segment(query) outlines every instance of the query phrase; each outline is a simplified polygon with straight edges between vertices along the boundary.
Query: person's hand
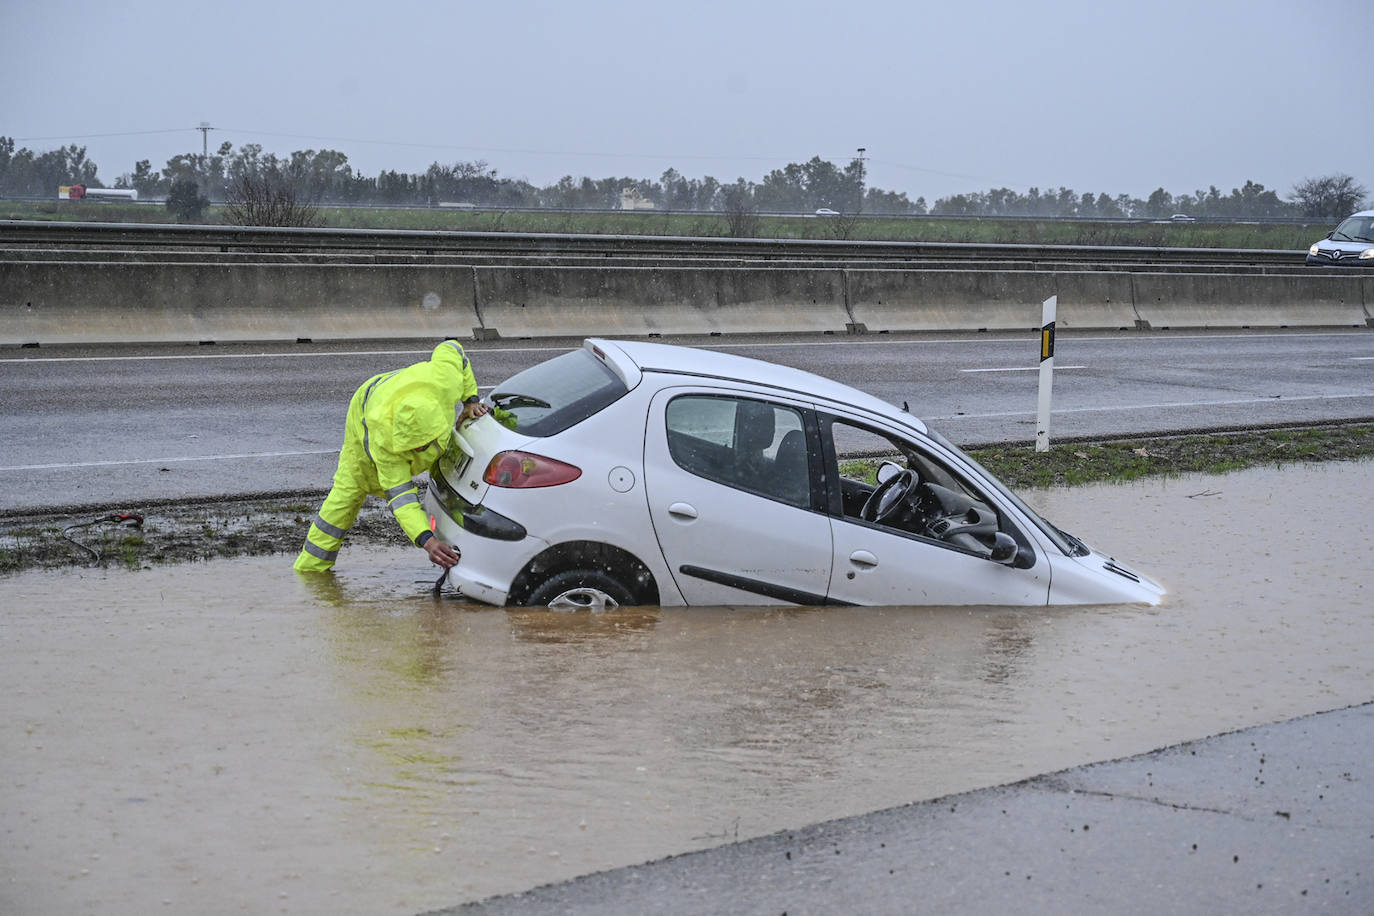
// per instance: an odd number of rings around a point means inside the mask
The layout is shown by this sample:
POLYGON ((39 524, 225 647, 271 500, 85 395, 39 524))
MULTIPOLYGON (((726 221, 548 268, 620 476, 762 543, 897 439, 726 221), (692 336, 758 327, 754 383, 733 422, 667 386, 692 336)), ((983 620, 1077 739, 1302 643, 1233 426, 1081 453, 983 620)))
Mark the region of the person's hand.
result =
POLYGON ((481 417, 487 414, 489 410, 487 405, 479 401, 465 403, 462 411, 460 415, 460 422, 464 422, 481 417))
POLYGON ((455 549, 437 537, 431 537, 425 543, 423 548, 426 552, 431 562, 444 568, 449 569, 457 565, 460 560, 460 553, 455 549))

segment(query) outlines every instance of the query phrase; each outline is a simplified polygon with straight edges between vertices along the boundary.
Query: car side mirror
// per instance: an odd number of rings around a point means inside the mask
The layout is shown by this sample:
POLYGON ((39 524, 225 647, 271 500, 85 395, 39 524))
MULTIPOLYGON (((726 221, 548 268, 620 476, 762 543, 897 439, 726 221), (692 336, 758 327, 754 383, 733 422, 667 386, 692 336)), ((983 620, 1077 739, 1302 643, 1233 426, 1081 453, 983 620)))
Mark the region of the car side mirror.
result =
POLYGON ((993 561, 1005 565, 1011 565, 1016 561, 1019 551, 1019 546, 1014 538, 1005 532, 998 531, 994 536, 994 541, 989 558, 993 561))
POLYGON ((885 483, 897 476, 902 470, 901 466, 893 462, 885 461, 879 467, 876 472, 876 479, 879 484, 885 483))

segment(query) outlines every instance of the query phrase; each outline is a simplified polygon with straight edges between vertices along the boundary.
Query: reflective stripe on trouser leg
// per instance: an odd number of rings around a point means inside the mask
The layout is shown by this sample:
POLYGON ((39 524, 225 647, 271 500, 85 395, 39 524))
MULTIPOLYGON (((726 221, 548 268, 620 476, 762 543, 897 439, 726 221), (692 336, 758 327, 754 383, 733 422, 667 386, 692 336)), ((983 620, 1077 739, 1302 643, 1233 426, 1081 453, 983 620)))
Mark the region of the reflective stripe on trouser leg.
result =
POLYGON ((329 493, 309 529, 303 549, 294 564, 295 569, 301 571, 327 571, 333 567, 344 535, 351 528, 366 497, 366 493, 347 487, 336 486, 329 493))

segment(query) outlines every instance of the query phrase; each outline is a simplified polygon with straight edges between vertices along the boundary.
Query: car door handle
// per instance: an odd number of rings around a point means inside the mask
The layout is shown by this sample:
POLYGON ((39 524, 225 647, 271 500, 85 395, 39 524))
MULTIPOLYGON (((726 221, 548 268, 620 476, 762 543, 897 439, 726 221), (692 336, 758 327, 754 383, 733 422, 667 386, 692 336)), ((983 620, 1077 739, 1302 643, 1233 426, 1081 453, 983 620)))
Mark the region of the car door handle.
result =
POLYGON ((687 503, 677 502, 668 507, 669 514, 681 520, 692 520, 698 517, 697 509, 687 503))
POLYGON ((856 566, 866 569, 873 568, 878 565, 878 561, 877 557, 867 550, 857 550, 850 555, 850 561, 856 566))

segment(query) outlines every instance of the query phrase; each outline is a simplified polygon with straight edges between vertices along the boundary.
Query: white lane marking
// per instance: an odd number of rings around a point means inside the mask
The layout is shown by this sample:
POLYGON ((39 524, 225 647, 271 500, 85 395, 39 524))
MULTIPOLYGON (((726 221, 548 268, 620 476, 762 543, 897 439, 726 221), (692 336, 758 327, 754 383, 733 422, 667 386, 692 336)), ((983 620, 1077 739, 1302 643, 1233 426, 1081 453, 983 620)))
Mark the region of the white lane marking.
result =
MULTIPOLYGON (((1055 408, 1052 414, 1102 413, 1120 411, 1237 406, 1255 404, 1278 404, 1314 401, 1374 398, 1374 392, 1367 393, 1270 397, 1209 401, 1175 402, 1097 407, 1067 408, 1055 408)), ((971 419, 989 419, 1028 416, 1033 416, 1035 411, 1010 411, 990 413, 966 413, 938 416, 922 416, 922 420, 953 421, 971 419)))
MULTIPOLYGON (((310 352, 292 351, 277 353, 213 353, 113 356, 35 357, 21 356, 0 359, 0 365, 19 363, 239 359, 321 358, 339 356, 404 355, 425 355, 433 350, 377 350, 310 352)), ((716 350, 828 347, 837 344, 859 346, 923 346, 956 344, 1021 343, 1038 340, 1037 333, 1024 336, 915 339, 893 339, 874 334, 870 340, 834 339, 815 341, 733 343, 701 342, 696 348, 716 350)), ((1349 333, 1314 332, 1310 333, 1240 334, 1213 334, 1154 336, 1061 336, 1059 341, 1128 341, 1144 343, 1176 342, 1196 340, 1349 337, 1349 333)), ((558 352, 579 348, 562 346, 472 348, 469 352, 475 355, 486 353, 558 352)))
MULTIPOLYGON (((958 371, 965 373, 1019 372, 1024 372, 1039 371, 1039 366, 1034 367, 981 368, 963 369, 958 371)), ((1085 369, 1089 367, 1082 365, 1067 365, 1063 366, 1055 366, 1055 371, 1059 371, 1079 369, 1085 369)))
POLYGON ((1349 359, 1357 361, 1370 360, 1374 360, 1374 357, 1350 357, 1349 359))
POLYGON ((60 469, 73 469, 143 464, 160 464, 205 461, 238 460, 333 454, 338 455, 338 449, 292 451, 169 458, 134 459, 27 465, 0 467, 0 472, 60 469))

